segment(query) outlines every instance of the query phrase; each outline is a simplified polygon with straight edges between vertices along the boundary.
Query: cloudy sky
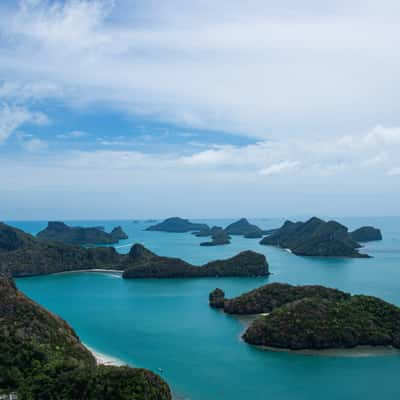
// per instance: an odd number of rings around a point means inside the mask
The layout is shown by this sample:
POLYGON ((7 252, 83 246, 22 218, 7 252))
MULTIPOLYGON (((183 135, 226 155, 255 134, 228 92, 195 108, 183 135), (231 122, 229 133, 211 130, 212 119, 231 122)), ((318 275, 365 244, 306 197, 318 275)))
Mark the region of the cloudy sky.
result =
POLYGON ((318 214, 335 216, 356 215, 397 215, 400 196, 400 56, 398 41, 400 34, 400 2, 396 0, 335 0, 328 2, 313 0, 218 0, 1 0, 0 8, 0 219, 113 218, 161 217, 175 215, 193 217, 278 216, 318 214))

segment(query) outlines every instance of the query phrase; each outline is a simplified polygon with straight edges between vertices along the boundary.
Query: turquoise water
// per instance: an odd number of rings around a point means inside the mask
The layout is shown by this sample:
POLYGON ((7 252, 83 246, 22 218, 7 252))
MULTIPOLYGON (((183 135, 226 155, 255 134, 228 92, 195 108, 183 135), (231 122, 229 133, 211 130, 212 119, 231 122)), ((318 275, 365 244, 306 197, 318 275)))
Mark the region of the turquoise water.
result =
MULTIPOLYGON (((390 218, 340 219, 351 228, 370 223, 383 229, 384 241, 367 244, 365 251, 375 257, 371 259, 315 259, 298 257, 276 248, 260 246, 257 240, 234 237, 231 245, 211 248, 200 247, 198 243, 204 239, 187 234, 173 234, 142 231, 148 224, 125 221, 74 221, 69 223, 79 225, 103 225, 108 229, 120 223, 130 238, 119 243, 121 247, 139 241, 160 255, 177 256, 198 264, 214 259, 231 256, 244 249, 252 249, 263 253, 267 256, 272 274, 269 278, 229 278, 174 280, 123 280, 118 275, 97 273, 76 273, 18 279, 17 284, 25 293, 52 311, 60 315, 70 323, 84 342, 96 350, 121 359, 133 365, 153 369, 162 368, 164 377, 179 396, 194 400, 241 400, 271 398, 278 400, 396 399, 400 397, 398 379, 400 368, 400 355, 352 358, 302 355, 258 350, 240 341, 243 324, 235 318, 225 315, 208 307, 208 293, 217 286, 223 288, 228 296, 233 296, 268 282, 278 281, 299 284, 322 284, 352 292, 376 295, 400 306, 400 217, 390 218)), ((46 222, 12 222, 12 224, 32 233, 45 227, 46 222)), ((265 228, 275 227, 283 221, 278 219, 260 220, 253 219, 255 223, 265 228)), ((207 221, 212 224, 224 225, 231 221, 207 221)), ((128 246, 117 249, 122 252, 130 250, 128 246)))

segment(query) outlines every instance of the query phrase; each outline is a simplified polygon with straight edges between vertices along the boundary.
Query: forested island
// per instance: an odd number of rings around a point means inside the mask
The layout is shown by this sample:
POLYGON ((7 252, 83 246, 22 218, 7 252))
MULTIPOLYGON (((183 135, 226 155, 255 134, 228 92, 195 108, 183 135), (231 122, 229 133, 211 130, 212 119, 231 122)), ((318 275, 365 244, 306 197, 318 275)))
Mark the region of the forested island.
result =
POLYGON ((48 226, 37 234, 37 238, 43 241, 54 242, 60 242, 68 244, 83 245, 114 244, 121 240, 129 238, 120 226, 115 227, 110 233, 105 232, 101 227, 71 227, 62 222, 53 221, 48 223, 48 226))
POLYGON ((294 286, 286 284, 273 283, 254 290, 232 299, 226 299, 222 289, 217 289, 210 293, 209 301, 211 307, 223 309, 225 313, 242 315, 267 314, 258 317, 251 323, 243 335, 243 340, 250 344, 269 347, 296 350, 313 349, 320 350, 325 349, 352 348, 358 346, 391 346, 400 349, 400 308, 375 297, 360 295, 353 295, 334 289, 318 286, 294 286))
POLYGON ((105 400, 113 399, 126 400, 172 400, 169 387, 162 378, 148 370, 129 367, 97 366, 94 357, 82 344, 73 329, 62 319, 35 303, 18 290, 10 277, 0 273, 0 394, 16 393, 19 399, 54 399, 61 400, 82 399, 105 400))
POLYGON ((314 217, 305 222, 298 222, 286 221, 281 228, 274 230, 270 235, 263 238, 259 244, 278 246, 282 248, 288 249, 294 254, 304 256, 337 257, 368 258, 369 256, 359 252, 360 245, 354 238, 365 237, 366 233, 362 231, 355 231, 350 234, 347 227, 335 221, 327 221, 314 217))
POLYGON ((45 242, 16 228, 0 222, 0 271, 8 271, 15 277, 38 275, 77 270, 104 269, 123 271, 123 278, 168 278, 236 276, 264 276, 269 273, 268 264, 264 255, 250 251, 244 251, 229 259, 213 261, 202 266, 194 266, 178 258, 162 257, 155 254, 140 244, 135 244, 128 254, 120 254, 112 247, 104 247, 88 248, 56 242, 45 242))

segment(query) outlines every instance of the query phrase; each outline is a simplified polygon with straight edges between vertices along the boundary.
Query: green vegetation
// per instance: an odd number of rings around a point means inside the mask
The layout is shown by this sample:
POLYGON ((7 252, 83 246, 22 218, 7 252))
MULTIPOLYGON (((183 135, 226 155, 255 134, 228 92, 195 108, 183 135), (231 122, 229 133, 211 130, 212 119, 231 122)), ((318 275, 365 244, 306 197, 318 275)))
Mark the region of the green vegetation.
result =
POLYGON ((231 314, 250 314, 269 313, 274 309, 288 303, 307 297, 315 297, 334 300, 341 300, 350 297, 350 295, 338 290, 316 285, 302 286, 296 286, 280 283, 268 284, 232 299, 225 299, 224 306, 224 312, 231 314))
POLYGON ((168 386, 161 378, 147 370, 124 367, 96 366, 93 356, 80 342, 76 334, 66 322, 47 311, 19 292, 12 281, 4 276, 0 276, 0 393, 17 392, 20 400, 104 400, 108 399, 125 400, 171 400, 171 395, 168 386))
POLYGON ((60 242, 69 244, 80 245, 107 244, 112 244, 116 243, 120 240, 129 238, 120 226, 116 227, 109 233, 105 232, 102 227, 71 227, 62 222, 54 221, 48 223, 48 226, 43 230, 37 234, 37 238, 44 241, 53 242, 60 242))
POLYGON ((251 324, 243 336, 245 341, 252 344, 298 350, 305 349, 349 348, 361 345, 378 346, 391 346, 400 348, 400 309, 375 297, 365 296, 353 296, 345 300, 337 301, 318 298, 305 298, 301 300, 286 304, 273 310, 270 315, 258 318, 251 324))
POLYGON ((360 244, 353 239, 349 233, 347 227, 335 221, 330 221, 326 222, 318 218, 314 217, 305 222, 296 222, 286 221, 282 227, 276 230, 270 235, 263 238, 259 244, 277 246, 291 250, 294 254, 304 256, 335 257, 344 257, 365 258, 369 256, 359 253, 360 244))

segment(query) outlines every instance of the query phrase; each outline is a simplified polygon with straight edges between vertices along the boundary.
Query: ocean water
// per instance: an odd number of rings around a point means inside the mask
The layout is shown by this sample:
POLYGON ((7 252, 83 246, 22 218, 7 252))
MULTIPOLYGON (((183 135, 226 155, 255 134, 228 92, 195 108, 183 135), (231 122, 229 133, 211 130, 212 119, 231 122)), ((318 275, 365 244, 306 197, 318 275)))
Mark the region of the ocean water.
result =
MULTIPOLYGON (((95 273, 74 273, 18 279, 17 284, 22 291, 41 304, 66 319, 74 328, 82 340, 92 348, 120 359, 132 365, 151 369, 157 373, 160 367, 163 375, 179 398, 195 400, 246 400, 250 399, 307 400, 400 399, 400 386, 398 380, 400 368, 400 354, 382 356, 352 357, 309 355, 259 350, 242 342, 239 338, 244 327, 240 320, 208 307, 208 293, 216 287, 223 288, 229 298, 266 283, 276 281, 297 284, 320 284, 352 292, 375 295, 400 306, 400 217, 385 218, 339 218, 352 229, 366 224, 381 227, 384 237, 383 241, 369 243, 364 250, 375 257, 370 259, 325 259, 299 257, 277 248, 258 245, 258 239, 233 238, 231 245, 216 247, 200 247, 199 243, 205 238, 197 238, 190 234, 175 234, 142 231, 148 224, 129 221, 67 221, 74 225, 91 226, 104 225, 107 231, 118 224, 128 233, 130 238, 119 243, 118 251, 127 252, 133 242, 142 243, 160 255, 177 256, 196 264, 219 258, 229 257, 242 250, 250 249, 264 253, 267 257, 272 275, 267 278, 227 278, 164 280, 123 280, 117 274, 95 273)), ((16 226, 34 234, 46 226, 46 222, 9 222, 16 226)), ((283 223, 281 219, 254 219, 253 222, 264 228, 276 227, 283 223)), ((225 226, 230 220, 211 220, 206 222, 225 226)))

